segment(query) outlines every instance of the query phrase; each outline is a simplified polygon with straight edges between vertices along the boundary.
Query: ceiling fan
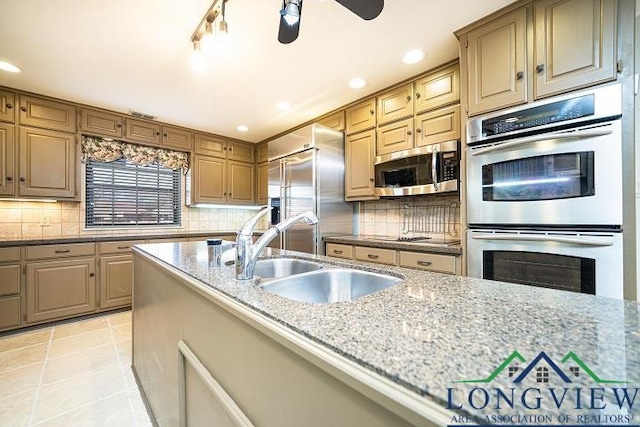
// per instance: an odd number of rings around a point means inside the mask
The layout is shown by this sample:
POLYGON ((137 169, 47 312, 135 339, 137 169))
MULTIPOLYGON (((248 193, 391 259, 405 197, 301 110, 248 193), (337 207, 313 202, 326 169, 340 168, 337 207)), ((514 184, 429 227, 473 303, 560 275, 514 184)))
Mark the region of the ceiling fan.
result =
MULTIPOLYGON (((283 0, 283 6, 280 12, 280 22, 279 26, 278 39, 280 43, 287 44, 292 42, 298 38, 302 5, 303 0, 283 0)), ((376 18, 381 12, 384 6, 384 0, 334 0, 354 13, 364 20, 370 20, 376 18)))

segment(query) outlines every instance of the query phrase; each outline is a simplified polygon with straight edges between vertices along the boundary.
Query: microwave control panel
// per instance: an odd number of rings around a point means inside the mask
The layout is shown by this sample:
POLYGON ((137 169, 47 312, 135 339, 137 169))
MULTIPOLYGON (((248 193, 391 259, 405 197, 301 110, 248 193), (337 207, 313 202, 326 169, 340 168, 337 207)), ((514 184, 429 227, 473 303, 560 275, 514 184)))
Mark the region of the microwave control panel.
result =
POLYGON ((441 169, 442 171, 442 181, 454 180, 458 179, 458 167, 459 163, 456 152, 444 152, 441 157, 442 163, 441 169))

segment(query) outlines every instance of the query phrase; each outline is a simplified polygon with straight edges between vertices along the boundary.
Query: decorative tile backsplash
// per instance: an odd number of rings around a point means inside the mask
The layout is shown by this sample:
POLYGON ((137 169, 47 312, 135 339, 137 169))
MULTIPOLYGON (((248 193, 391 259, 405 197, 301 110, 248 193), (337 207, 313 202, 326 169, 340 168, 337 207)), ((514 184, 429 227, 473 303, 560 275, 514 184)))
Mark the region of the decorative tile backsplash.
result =
POLYGON ((361 206, 358 220, 359 228, 359 234, 395 237, 407 237, 438 236, 451 240, 460 239, 460 203, 457 196, 442 196, 438 197, 411 197, 386 200, 381 200, 361 202, 361 206))

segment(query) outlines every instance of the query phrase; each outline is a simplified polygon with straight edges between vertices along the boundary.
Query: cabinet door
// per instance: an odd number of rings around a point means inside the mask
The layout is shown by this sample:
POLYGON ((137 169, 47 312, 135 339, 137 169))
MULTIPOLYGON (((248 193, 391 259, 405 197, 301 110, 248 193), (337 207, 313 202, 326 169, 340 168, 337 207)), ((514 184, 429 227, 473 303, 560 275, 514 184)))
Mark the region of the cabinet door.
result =
POLYGON ((15 117, 15 96, 13 92, 6 91, 0 89, 0 121, 14 123, 15 117))
POLYGON ((416 147, 428 145, 441 142, 460 139, 461 133, 460 105, 444 108, 427 113, 419 115, 415 117, 416 147))
POLYGON ((194 149, 195 153, 210 156, 222 158, 226 158, 227 140, 222 138, 211 135, 201 134, 195 134, 195 145, 194 149))
POLYGON ((369 199, 376 199, 375 192, 374 165, 375 159, 375 130, 368 131, 348 136, 345 142, 345 198, 362 200, 369 199))
POLYGON ((193 201, 196 203, 222 203, 226 202, 226 161, 222 159, 206 156, 194 155, 192 180, 193 190, 193 201))
POLYGON ((133 279, 133 267, 132 255, 118 255, 116 256, 105 256, 100 258, 100 308, 104 309, 130 305, 133 279))
POLYGON ((71 105, 24 95, 20 95, 19 125, 32 126, 68 132, 76 132, 76 111, 75 106, 71 105))
POLYGON ((413 129, 414 123, 413 118, 402 120, 402 121, 383 126, 378 127, 377 133, 376 152, 377 155, 382 155, 394 152, 413 148, 414 139, 413 136, 413 129))
POLYGON ((0 298, 0 330, 15 328, 21 326, 21 300, 20 296, 13 296, 11 297, 0 298))
POLYGON ((459 83, 460 77, 460 73, 459 64, 455 64, 444 69, 430 74, 416 81, 415 84, 414 109, 416 114, 426 111, 431 110, 447 105, 459 102, 460 98, 460 87, 459 83))
POLYGON ((350 107, 346 111, 346 133, 347 135, 373 128, 376 126, 376 102, 375 97, 350 107))
POLYGON ((469 68, 468 72, 469 116, 527 102, 527 85, 526 20, 527 8, 516 11, 468 33, 467 59, 469 68))
POLYGON ((14 141, 15 129, 14 125, 8 124, 0 124, 0 195, 5 196, 10 196, 15 195, 15 184, 16 180, 15 171, 15 143, 14 141))
POLYGON ((256 204, 262 205, 267 203, 268 199, 268 178, 269 164, 266 162, 257 165, 256 169, 256 204))
POLYGON ((254 144, 245 144, 237 142, 231 142, 228 144, 228 148, 227 159, 253 163, 255 159, 254 144))
POLYGON ((162 131, 163 145, 168 147, 177 149, 185 151, 191 151, 193 147, 193 134, 187 130, 179 128, 168 126, 162 126, 162 131))
POLYGON ((344 110, 339 112, 335 113, 320 120, 318 123, 324 126, 329 127, 337 131, 343 131, 346 129, 345 114, 344 110))
POLYGON ((227 175, 228 203, 249 204, 254 204, 255 174, 254 164, 229 160, 227 163, 227 175))
POLYGON ((259 163, 267 162, 268 160, 268 143, 260 143, 256 148, 256 162, 259 163))
POLYGON ((101 111, 84 108, 83 107, 81 115, 81 128, 82 132, 87 134, 117 138, 122 138, 123 134, 123 117, 116 114, 113 114, 101 111))
POLYGON ((75 135, 60 132, 21 127, 19 137, 19 176, 18 195, 23 196, 53 198, 71 198, 75 197, 76 162, 76 150, 75 135))
POLYGON ((27 322, 35 322, 77 315, 94 311, 96 307, 95 288, 95 257, 85 259, 72 259, 61 261, 56 261, 32 263, 27 263, 26 268, 27 322))
POLYGON ((20 293, 20 275, 21 270, 19 264, 13 264, 11 265, 0 266, 0 296, 4 296, 18 294, 20 293))
POLYGON ((412 116, 414 112, 413 107, 413 83, 408 84, 382 94, 378 96, 377 107, 377 121, 378 125, 386 123, 403 118, 412 116))
POLYGON ((616 75, 615 32, 616 2, 608 0, 544 0, 534 3, 535 17, 535 48, 534 52, 535 82, 534 90, 536 98, 543 97, 615 79, 616 75))
POLYGON ((146 144, 150 144, 155 146, 159 146, 161 142, 160 124, 139 120, 131 119, 127 118, 125 122, 126 125, 125 130, 125 138, 131 141, 146 144))

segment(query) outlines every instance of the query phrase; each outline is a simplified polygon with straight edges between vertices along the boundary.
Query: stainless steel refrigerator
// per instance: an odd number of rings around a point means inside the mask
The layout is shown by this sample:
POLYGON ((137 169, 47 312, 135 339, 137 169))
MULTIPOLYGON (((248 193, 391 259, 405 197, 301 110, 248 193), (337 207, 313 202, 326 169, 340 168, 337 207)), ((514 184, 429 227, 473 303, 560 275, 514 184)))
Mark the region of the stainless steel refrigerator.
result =
POLYGON ((269 174, 268 191, 269 203, 272 207, 271 216, 271 225, 276 224, 283 219, 307 210, 312 210, 319 218, 318 224, 312 226, 305 224, 297 224, 285 231, 280 237, 280 248, 316 254, 325 254, 325 245, 322 239, 327 236, 350 235, 353 231, 353 207, 344 201, 344 137, 342 133, 318 124, 312 124, 268 142, 269 174))

